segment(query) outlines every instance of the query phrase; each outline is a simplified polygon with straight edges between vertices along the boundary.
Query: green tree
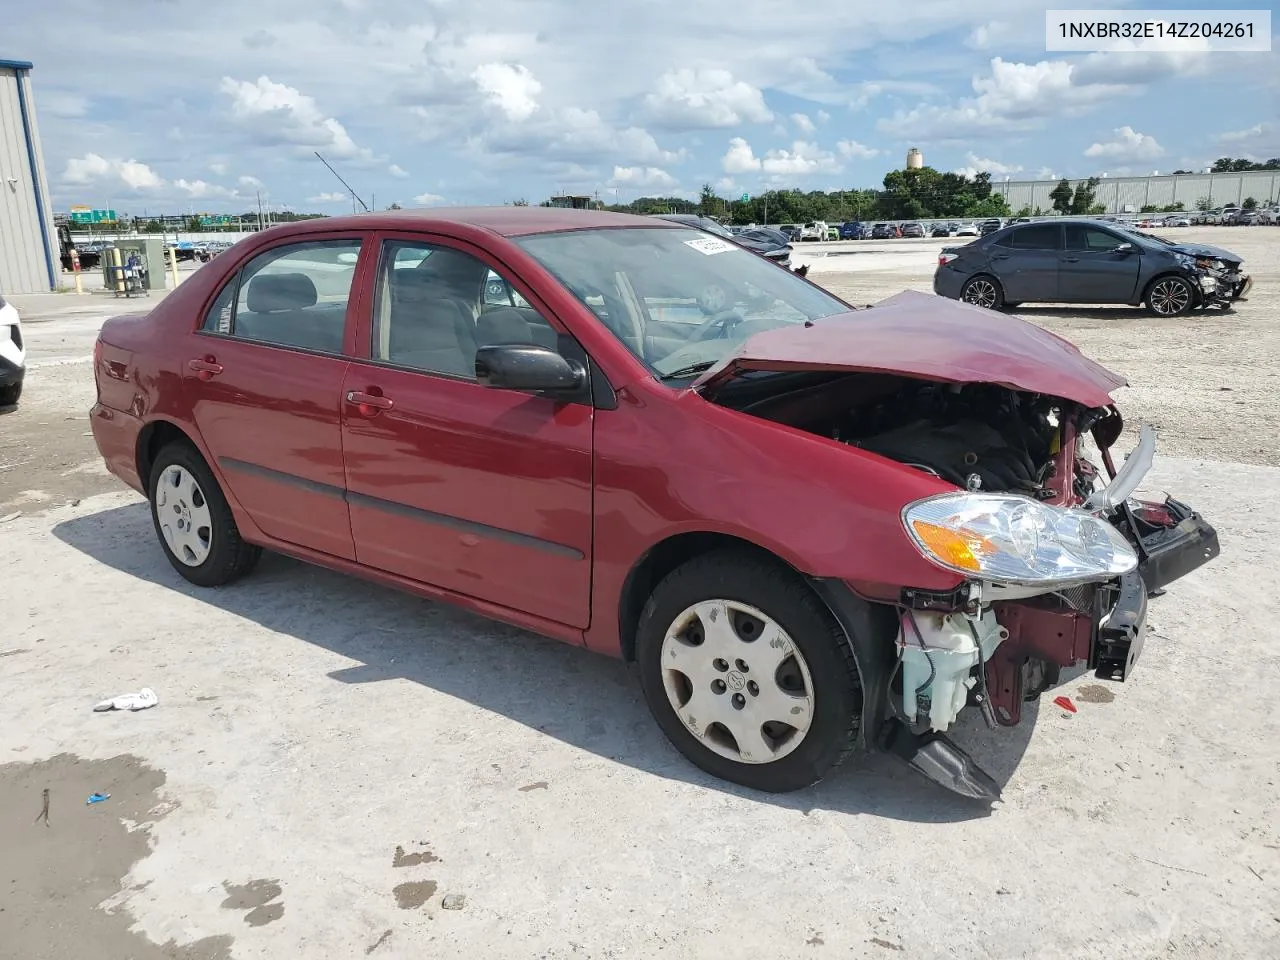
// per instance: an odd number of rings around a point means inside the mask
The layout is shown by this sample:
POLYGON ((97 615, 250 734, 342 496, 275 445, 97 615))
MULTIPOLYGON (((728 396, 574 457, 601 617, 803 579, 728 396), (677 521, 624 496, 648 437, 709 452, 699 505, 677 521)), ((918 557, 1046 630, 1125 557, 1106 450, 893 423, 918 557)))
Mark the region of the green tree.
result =
POLYGON ((699 213, 704 216, 711 216, 720 211, 723 205, 722 201, 716 194, 714 188, 708 183, 704 183, 701 189, 699 204, 699 213))
POLYGON ((1091 212, 1095 206, 1096 189, 1100 182, 1099 178, 1092 177, 1087 180, 1076 185, 1070 204, 1070 213, 1077 215, 1083 215, 1091 212))
POLYGON ((1243 159, 1223 157, 1215 161, 1210 168, 1213 173, 1276 170, 1280 169, 1280 158, 1273 158, 1261 163, 1243 159))
POLYGON ((1073 194, 1070 181, 1064 178, 1057 185, 1049 195, 1054 209, 1060 213, 1065 214, 1070 213, 1072 208, 1073 194))
POLYGON ((1251 210, 1256 208, 1258 204, 1256 199, 1253 197, 1247 197, 1242 202, 1242 209, 1251 210))
POLYGON ((1211 209, 1211 203, 1208 197, 1200 197, 1195 203, 1195 207, 1197 211, 1205 212, 1211 209))
POLYGON ((387 208, 387 210, 392 211, 398 210, 402 209, 401 205, 396 202, 392 202, 387 208))
POLYGON ((163 231, 162 223, 155 219, 150 219, 145 226, 145 232, 152 233, 159 233, 163 231))
POLYGON ((1183 212, 1185 208, 1183 202, 1179 201, 1164 206, 1161 212, 1183 212))

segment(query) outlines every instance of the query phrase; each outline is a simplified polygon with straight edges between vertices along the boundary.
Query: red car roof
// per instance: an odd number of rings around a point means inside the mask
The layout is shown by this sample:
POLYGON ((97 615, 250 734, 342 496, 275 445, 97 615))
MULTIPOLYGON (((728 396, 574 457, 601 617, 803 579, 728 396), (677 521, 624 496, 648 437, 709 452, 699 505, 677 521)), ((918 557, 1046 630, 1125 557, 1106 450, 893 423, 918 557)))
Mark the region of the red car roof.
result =
POLYGON ((511 237, 578 229, 641 227, 668 229, 689 229, 686 225, 644 216, 593 210, 539 207, 494 206, 490 207, 451 207, 389 211, 324 218, 279 225, 291 231, 326 230, 351 228, 370 229, 404 229, 415 225, 446 224, 477 227, 502 236, 511 237))

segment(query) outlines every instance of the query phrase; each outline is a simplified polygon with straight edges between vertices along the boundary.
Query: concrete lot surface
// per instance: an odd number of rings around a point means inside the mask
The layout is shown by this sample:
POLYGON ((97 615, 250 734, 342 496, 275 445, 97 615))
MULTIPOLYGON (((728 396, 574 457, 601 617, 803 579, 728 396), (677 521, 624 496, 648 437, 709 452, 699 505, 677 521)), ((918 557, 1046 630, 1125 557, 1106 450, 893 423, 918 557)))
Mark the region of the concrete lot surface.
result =
MULTIPOLYGON (((816 788, 780 797, 757 795, 703 776, 667 745, 641 700, 634 672, 621 663, 274 555, 241 584, 210 592, 189 587, 162 558, 144 502, 100 471, 84 415, 94 395, 86 357, 101 318, 119 305, 95 298, 20 298, 33 365, 21 407, 0 417, 0 700, 0 958, 422 958, 718 957, 1261 958, 1280 955, 1280 727, 1272 693, 1280 682, 1279 602, 1265 580, 1280 560, 1280 472, 1274 441, 1280 394, 1266 382, 1280 360, 1279 232, 1262 227, 1176 230, 1241 252, 1258 285, 1233 314, 1157 322, 1131 310, 1022 309, 1131 378, 1120 408, 1160 428, 1161 452, 1146 487, 1190 501, 1220 530, 1223 555, 1152 602, 1151 633, 1132 679, 1120 685, 1077 675, 1062 684, 1080 712, 1032 704, 1021 727, 992 733, 971 720, 955 735, 1006 788, 990 811, 947 793, 882 757, 844 769, 816 788), (161 702, 143 712, 92 712, 95 701, 148 686, 161 702)), ((816 265, 811 277, 859 303, 929 284, 938 241, 888 241, 842 257, 802 248, 816 265)))

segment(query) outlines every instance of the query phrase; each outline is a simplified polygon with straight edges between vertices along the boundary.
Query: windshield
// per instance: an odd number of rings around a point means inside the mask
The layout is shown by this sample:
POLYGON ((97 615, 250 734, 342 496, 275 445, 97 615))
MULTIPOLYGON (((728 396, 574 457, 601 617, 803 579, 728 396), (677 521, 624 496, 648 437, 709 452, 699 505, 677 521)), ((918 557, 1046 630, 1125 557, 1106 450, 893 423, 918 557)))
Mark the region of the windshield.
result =
POLYGON ((1132 226, 1122 226, 1120 229, 1127 233, 1152 241, 1165 245, 1172 246, 1178 245, 1174 241, 1144 232, 1132 226))
POLYGON ((691 376, 725 357, 750 336, 768 329, 847 312, 852 308, 790 272, 733 243, 691 229, 629 228, 586 230, 528 236, 515 240, 577 297, 658 377, 691 376))

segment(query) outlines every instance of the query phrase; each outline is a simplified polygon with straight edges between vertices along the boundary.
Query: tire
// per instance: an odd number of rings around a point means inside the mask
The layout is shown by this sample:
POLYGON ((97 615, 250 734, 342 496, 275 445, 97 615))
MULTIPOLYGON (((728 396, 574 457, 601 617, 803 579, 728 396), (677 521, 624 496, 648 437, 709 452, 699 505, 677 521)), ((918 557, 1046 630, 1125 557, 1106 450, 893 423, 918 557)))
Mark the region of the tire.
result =
POLYGON ((964 302, 994 310, 1001 310, 1004 304, 1004 294, 1001 284, 995 277, 985 274, 979 274, 967 280, 961 290, 960 299, 964 302))
POLYGON ((1156 278, 1149 287, 1144 302, 1148 312, 1155 316, 1166 318, 1182 316, 1190 311, 1195 306, 1195 294, 1189 282, 1181 277, 1170 275, 1156 278))
POLYGON ((22 393, 23 385, 22 381, 5 387, 0 387, 0 407, 14 406, 18 404, 22 393))
POLYGON ((156 457, 149 480, 149 497, 155 531, 164 553, 176 571, 191 583, 204 587, 215 587, 230 583, 250 572, 261 556, 261 548, 243 541, 230 508, 216 480, 200 453, 189 442, 179 441, 165 445, 156 457), (186 529, 178 529, 185 522, 186 529))
POLYGON ((695 765, 718 778, 772 794, 800 789, 821 780, 847 757, 856 745, 861 722, 862 690, 849 642, 829 611, 798 576, 778 563, 742 550, 720 550, 698 556, 673 571, 658 584, 642 611, 637 634, 637 657, 643 694, 655 719, 676 748, 695 765), (744 745, 717 719, 700 721, 691 708, 703 707, 737 727, 744 745), (726 625, 726 629, 703 631, 703 616, 726 625), (779 720, 775 713, 785 714, 790 723, 779 720), (721 620, 710 610, 726 614, 721 620))

